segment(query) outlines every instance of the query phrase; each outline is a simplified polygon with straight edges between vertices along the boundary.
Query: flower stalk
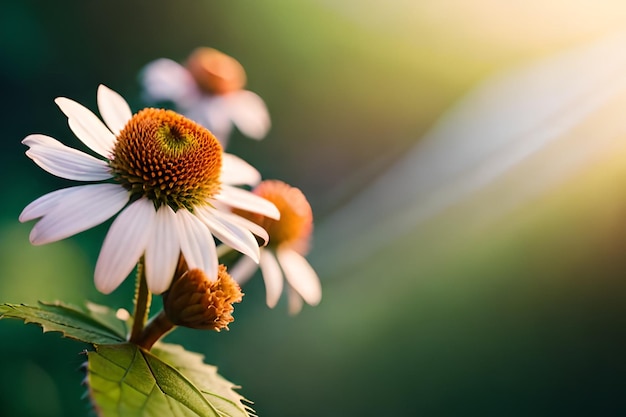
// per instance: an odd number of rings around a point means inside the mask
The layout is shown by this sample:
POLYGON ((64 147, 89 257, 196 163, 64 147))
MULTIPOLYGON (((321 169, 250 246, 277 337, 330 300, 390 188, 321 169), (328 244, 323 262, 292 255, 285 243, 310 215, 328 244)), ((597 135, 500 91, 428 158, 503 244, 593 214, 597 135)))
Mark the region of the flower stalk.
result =
POLYGON ((149 351, 155 343, 176 327, 174 323, 171 322, 163 310, 160 313, 152 318, 143 329, 143 331, 132 341, 139 346, 149 351))
POLYGON ((139 344, 137 341, 142 338, 142 333, 148 317, 152 296, 148 288, 145 272, 144 258, 142 257, 139 262, 137 268, 136 287, 134 303, 133 323, 130 336, 129 341, 134 343, 139 344))

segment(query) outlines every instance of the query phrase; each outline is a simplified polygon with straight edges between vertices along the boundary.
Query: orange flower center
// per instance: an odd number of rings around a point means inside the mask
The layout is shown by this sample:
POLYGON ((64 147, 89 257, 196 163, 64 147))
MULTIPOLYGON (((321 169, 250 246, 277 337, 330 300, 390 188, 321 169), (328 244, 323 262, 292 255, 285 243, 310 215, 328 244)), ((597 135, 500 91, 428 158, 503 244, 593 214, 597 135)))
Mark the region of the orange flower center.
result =
POLYGON ((246 80, 245 70, 239 62, 233 58, 221 52, 211 48, 196 48, 189 57, 186 64, 187 68, 200 88, 211 94, 226 94, 230 92, 241 90, 245 86, 246 80))
POLYGON ((185 208, 192 211, 194 206, 205 202, 220 190, 220 179, 222 160, 222 148, 218 141, 207 129, 172 111, 148 108, 141 111, 132 117, 118 136, 110 164, 114 178, 132 193, 135 198, 145 197, 153 201, 156 208, 166 204, 174 210, 185 208))
POLYGON ((236 210, 236 213, 256 223, 266 229, 269 235, 268 247, 275 247, 282 245, 288 245, 303 255, 308 252, 310 238, 313 228, 313 217, 311 207, 303 193, 299 189, 277 180, 267 180, 260 183, 252 192, 274 203, 280 212, 280 220, 274 220, 258 214, 236 210))

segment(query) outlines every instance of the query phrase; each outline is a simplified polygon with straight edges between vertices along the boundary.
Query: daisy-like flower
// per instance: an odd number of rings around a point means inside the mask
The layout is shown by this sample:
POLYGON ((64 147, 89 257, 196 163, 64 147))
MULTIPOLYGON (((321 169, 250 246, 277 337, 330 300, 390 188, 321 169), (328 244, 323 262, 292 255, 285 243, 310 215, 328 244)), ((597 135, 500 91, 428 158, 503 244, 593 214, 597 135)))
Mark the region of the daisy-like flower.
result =
POLYGON ((31 244, 39 245, 60 240, 100 224, 118 213, 106 236, 97 261, 94 277, 96 288, 107 295, 117 288, 143 255, 148 289, 157 295, 169 289, 181 252, 190 269, 200 269, 209 277, 218 277, 218 258, 213 235, 224 243, 254 259, 259 260, 259 247, 253 233, 266 240, 267 234, 259 226, 232 213, 231 208, 243 209, 278 219, 280 214, 275 206, 266 200, 234 185, 253 184, 260 182, 260 175, 253 167, 233 155, 223 153, 221 145, 207 129, 172 111, 148 108, 133 115, 127 103, 119 94, 102 85, 98 89, 98 107, 104 123, 87 108, 67 98, 58 98, 54 101, 68 118, 69 126, 76 136, 100 158, 66 146, 49 136, 34 133, 22 141, 30 148, 26 153, 34 162, 49 173, 66 179, 97 182, 54 191, 39 198, 25 208, 18 219, 23 222, 40 218, 30 233, 31 244))
POLYGON ((319 277, 304 256, 308 253, 313 226, 313 217, 311 207, 303 193, 299 189, 277 180, 267 180, 260 183, 252 192, 274 204, 280 212, 280 220, 274 219, 261 214, 235 210, 237 214, 247 218, 267 230, 269 235, 269 241, 266 247, 262 247, 258 265, 251 258, 244 256, 230 270, 231 276, 241 284, 246 282, 260 266, 266 289, 266 302, 271 309, 277 304, 283 290, 283 275, 286 279, 289 309, 290 314, 296 314, 302 309, 302 299, 310 305, 318 305, 322 295, 319 277))
POLYGON ((166 58, 158 59, 146 65, 141 74, 141 79, 144 89, 144 97, 148 102, 171 101, 175 104, 177 110, 211 130, 225 147, 234 124, 245 135, 254 139, 263 139, 270 127, 270 117, 265 103, 257 94, 243 89, 246 82, 245 70, 237 60, 215 49, 203 47, 193 51, 187 60, 185 66, 166 58))

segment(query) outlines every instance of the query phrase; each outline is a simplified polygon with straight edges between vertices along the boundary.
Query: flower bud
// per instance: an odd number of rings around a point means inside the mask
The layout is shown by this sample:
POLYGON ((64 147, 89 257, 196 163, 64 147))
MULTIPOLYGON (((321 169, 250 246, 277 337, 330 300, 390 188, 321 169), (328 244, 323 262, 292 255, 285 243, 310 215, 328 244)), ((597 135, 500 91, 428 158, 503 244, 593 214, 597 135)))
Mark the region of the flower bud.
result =
POLYGON ((234 320, 231 314, 234 309, 232 304, 241 301, 243 295, 238 284, 227 274, 225 265, 219 265, 217 280, 212 281, 199 269, 192 269, 183 274, 180 278, 173 282, 169 290, 163 294, 163 303, 165 314, 173 324, 198 329, 217 330, 228 329, 228 324, 234 320))

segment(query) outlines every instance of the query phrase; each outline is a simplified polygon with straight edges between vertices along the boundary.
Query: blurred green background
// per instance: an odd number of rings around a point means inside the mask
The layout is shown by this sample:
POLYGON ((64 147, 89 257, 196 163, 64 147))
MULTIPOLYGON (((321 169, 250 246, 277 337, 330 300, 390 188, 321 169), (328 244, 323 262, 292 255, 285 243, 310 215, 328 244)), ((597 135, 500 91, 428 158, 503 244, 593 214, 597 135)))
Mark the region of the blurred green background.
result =
MULTIPOLYGON (((248 71, 248 88, 265 98, 274 122, 269 136, 259 143, 235 134, 228 148, 256 166, 266 178, 278 178, 302 188, 314 208, 317 231, 310 263, 320 272, 325 296, 320 305, 291 318, 283 301, 274 311, 265 307, 263 282, 258 277, 245 286, 245 301, 237 306, 231 331, 216 334, 180 329, 166 339, 202 353, 253 402, 259 416, 492 416, 621 415, 626 412, 626 273, 626 160, 622 153, 587 168, 553 191, 495 219, 481 217, 481 209, 496 200, 492 194, 516 191, 496 189, 459 204, 419 228, 413 229, 356 264, 342 257, 361 243, 347 234, 340 242, 324 242, 324 221, 421 138, 443 112, 481 80, 506 68, 551 54, 625 25, 626 11, 618 1, 495 2, 488 0, 394 1, 374 0, 160 1, 68 1, 7 0, 0 5, 0 85, 3 127, 0 162, 4 175, 4 196, 0 211, 0 301, 17 303, 59 299, 80 304, 84 299, 130 309, 133 284, 129 279, 109 297, 96 292, 92 280, 93 267, 109 223, 57 243, 33 248, 27 240, 32 224, 18 224, 21 208, 40 195, 71 183, 46 174, 26 157, 20 141, 30 133, 46 133, 71 146, 81 147, 52 99, 67 96, 95 110, 97 85, 103 83, 121 93, 135 110, 143 107, 137 75, 145 63, 162 56, 181 61, 197 46, 212 46, 237 58, 248 71)), ((90 413, 83 380, 84 346, 15 321, 0 321, 0 416, 78 416, 90 413)))

